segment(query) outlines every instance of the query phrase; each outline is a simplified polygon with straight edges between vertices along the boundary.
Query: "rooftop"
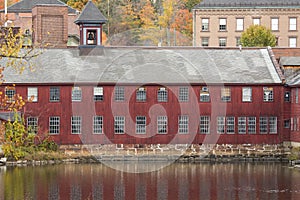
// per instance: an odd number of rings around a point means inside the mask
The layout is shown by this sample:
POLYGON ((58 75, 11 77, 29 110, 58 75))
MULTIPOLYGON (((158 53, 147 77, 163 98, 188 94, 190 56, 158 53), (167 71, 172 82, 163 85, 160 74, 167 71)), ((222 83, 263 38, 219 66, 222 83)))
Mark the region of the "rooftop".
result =
POLYGON ((88 1, 88 2, 85 6, 81 13, 75 21, 74 23, 78 24, 79 23, 105 23, 107 20, 103 14, 100 11, 92 2, 93 1, 88 1))
MULTIPOLYGON (((58 83, 63 84, 90 83, 122 83, 126 84, 147 83, 179 84, 186 83, 191 84, 195 83, 244 84, 269 84, 282 83, 271 60, 267 49, 244 49, 241 51, 238 49, 219 49, 185 48, 128 47, 103 47, 103 55, 95 56, 79 56, 79 49, 48 49, 35 59, 35 72, 25 70, 21 76, 11 68, 5 68, 4 75, 6 83, 35 84, 53 84, 58 83)), ((4 58, 0 62, 5 62, 4 58)))
POLYGON ((274 7, 300 7, 300 1, 298 0, 202 0, 202 2, 195 6, 194 9, 205 8, 229 8, 227 7, 233 8, 231 7, 240 8, 246 8, 244 7, 252 8, 265 7, 269 8, 274 7))

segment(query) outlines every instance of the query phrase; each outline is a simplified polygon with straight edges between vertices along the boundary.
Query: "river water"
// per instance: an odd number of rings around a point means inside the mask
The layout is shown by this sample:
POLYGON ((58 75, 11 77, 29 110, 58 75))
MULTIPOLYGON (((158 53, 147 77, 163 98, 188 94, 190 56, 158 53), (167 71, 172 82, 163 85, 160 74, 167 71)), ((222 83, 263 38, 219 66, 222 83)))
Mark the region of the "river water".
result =
POLYGON ((143 167, 154 170, 143 173, 129 173, 121 168, 139 167, 140 163, 116 163, 114 167, 103 164, 68 164, 28 167, 0 167, 0 199, 10 200, 39 199, 54 199, 52 200, 79 199, 87 200, 90 199, 125 199, 132 200, 147 199, 152 200, 157 199, 161 200, 168 199, 173 200, 180 199, 184 200, 193 199, 201 199, 205 200, 214 199, 238 199, 242 200, 253 199, 279 200, 300 199, 300 169, 291 168, 287 165, 275 163, 234 163, 218 164, 204 163, 198 164, 176 163, 165 166, 154 162, 142 163, 143 167), (154 167, 156 165, 165 167, 154 167))

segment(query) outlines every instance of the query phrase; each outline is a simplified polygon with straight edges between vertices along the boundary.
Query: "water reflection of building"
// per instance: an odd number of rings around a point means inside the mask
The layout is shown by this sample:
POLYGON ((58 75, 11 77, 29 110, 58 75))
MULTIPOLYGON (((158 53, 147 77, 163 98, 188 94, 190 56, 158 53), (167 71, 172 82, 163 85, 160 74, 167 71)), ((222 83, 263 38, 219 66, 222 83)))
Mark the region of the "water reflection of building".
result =
POLYGON ((174 48, 152 47, 104 47, 102 41, 102 26, 107 20, 90 0, 75 21, 80 31, 80 45, 76 48, 67 48, 67 32, 64 25, 68 23, 69 7, 60 5, 36 5, 33 9, 32 25, 35 31, 34 44, 46 40, 51 42, 52 46, 36 59, 37 68, 34 72, 26 71, 20 76, 16 76, 10 68, 5 71, 6 84, 15 84, 15 88, 5 88, 5 84, 1 86, 6 95, 13 100, 16 92, 33 101, 27 103, 24 110, 28 125, 38 129, 38 134, 49 133, 58 144, 86 144, 95 143, 100 144, 118 143, 150 144, 157 143, 202 143, 277 144, 290 141, 291 127, 295 127, 295 121, 291 119, 291 111, 294 99, 290 95, 294 88, 290 87, 273 53, 273 49, 240 49, 236 48, 226 49, 179 47, 174 48), (58 34, 48 37, 47 28, 58 34))

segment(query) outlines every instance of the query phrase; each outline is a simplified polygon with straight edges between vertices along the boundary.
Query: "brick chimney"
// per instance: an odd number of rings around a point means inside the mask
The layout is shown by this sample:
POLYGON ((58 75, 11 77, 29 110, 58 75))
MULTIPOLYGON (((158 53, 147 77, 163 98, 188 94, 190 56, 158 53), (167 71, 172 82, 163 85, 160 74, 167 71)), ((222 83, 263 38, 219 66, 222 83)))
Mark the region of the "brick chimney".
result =
POLYGON ((36 5, 32 10, 32 15, 33 37, 33 41, 34 45, 44 44, 48 44, 47 48, 67 48, 68 34, 68 7, 64 5, 58 5, 42 4, 40 5, 36 5))

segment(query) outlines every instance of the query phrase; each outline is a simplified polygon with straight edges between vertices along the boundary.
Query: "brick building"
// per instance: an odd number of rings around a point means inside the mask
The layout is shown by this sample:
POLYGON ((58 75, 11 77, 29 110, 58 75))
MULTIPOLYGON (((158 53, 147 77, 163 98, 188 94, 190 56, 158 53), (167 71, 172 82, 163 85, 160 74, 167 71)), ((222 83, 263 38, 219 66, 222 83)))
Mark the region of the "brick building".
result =
POLYGON ((300 28, 299 18, 300 12, 300 1, 296 0, 253 0, 249 1, 239 0, 202 0, 200 4, 196 5, 193 10, 193 26, 194 32, 193 39, 194 46, 225 47, 237 47, 240 43, 241 33, 249 27, 250 25, 255 24, 263 25, 272 31, 272 33, 276 35, 277 39, 277 47, 300 47, 300 42, 299 38, 300 28))

